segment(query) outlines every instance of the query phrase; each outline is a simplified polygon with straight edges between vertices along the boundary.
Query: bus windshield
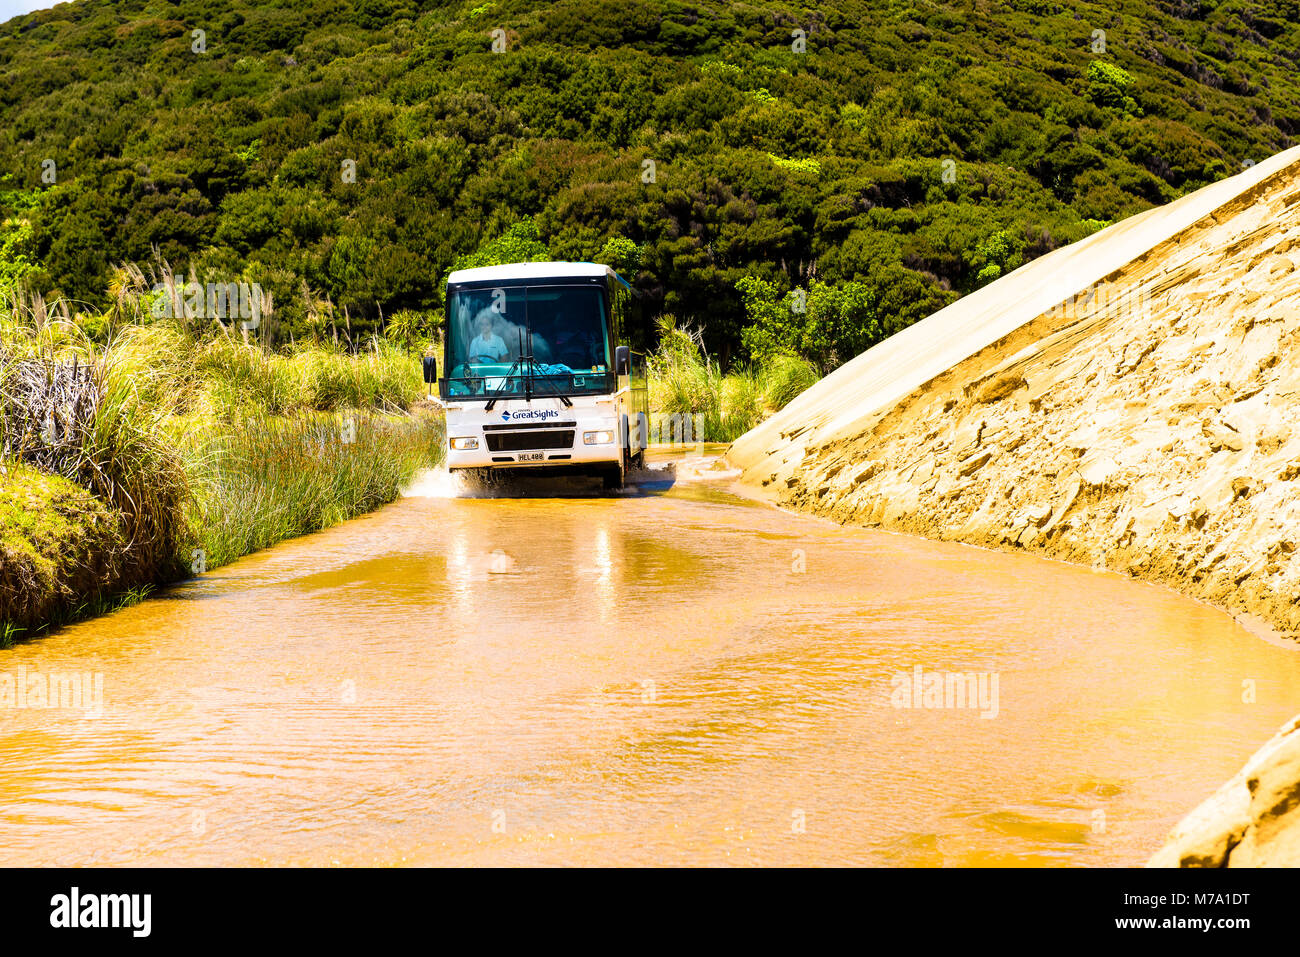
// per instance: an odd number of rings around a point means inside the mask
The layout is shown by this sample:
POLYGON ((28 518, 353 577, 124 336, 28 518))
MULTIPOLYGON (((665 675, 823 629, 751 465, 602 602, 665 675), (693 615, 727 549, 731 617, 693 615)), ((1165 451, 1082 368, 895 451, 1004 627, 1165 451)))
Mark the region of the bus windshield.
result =
POLYGON ((580 286, 515 284, 491 287, 451 288, 448 303, 448 334, 446 364, 450 396, 508 397, 608 393, 614 391, 605 294, 599 286, 580 286))

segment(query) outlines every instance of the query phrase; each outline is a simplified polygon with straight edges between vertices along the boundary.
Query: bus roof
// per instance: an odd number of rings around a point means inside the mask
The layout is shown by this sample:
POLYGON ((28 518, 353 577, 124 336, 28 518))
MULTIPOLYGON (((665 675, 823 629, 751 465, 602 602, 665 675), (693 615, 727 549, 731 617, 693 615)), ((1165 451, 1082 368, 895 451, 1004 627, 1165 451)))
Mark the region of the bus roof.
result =
POLYGON ((470 282, 486 282, 525 279, 559 279, 586 278, 610 276, 624 286, 630 285, 608 265, 585 262, 526 262, 456 270, 449 275, 447 281, 448 285, 470 282))

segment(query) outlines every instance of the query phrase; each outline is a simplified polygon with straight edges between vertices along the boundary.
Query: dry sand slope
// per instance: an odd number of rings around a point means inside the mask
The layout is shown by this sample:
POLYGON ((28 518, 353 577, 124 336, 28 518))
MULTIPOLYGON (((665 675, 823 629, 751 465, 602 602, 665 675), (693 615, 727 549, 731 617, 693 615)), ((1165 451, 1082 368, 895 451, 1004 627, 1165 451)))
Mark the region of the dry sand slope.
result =
MULTIPOLYGON (((1296 643, 1300 637, 1300 291, 1300 146, 1161 209, 1153 210, 1036 260, 902 332, 847 364, 731 447, 728 460, 783 504, 844 521, 1003 548, 1022 548, 1163 583, 1223 607, 1251 626, 1296 643)), ((1220 811, 1179 827, 1183 849, 1164 854, 1161 863, 1278 863, 1277 853, 1300 865, 1300 839, 1281 840, 1277 820, 1290 815, 1290 833, 1300 837, 1300 789, 1278 785, 1254 804, 1248 774, 1220 811)), ((1292 769, 1291 784, 1300 780, 1300 729, 1260 752, 1292 769)))

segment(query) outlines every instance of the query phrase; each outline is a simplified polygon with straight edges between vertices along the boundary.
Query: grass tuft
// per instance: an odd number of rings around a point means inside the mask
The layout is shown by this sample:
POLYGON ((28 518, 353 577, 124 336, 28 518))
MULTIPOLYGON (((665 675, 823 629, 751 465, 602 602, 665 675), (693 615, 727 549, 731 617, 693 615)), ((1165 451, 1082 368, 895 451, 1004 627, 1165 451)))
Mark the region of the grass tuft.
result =
POLYGON ((806 360, 791 356, 778 356, 765 366, 739 366, 724 374, 720 365, 708 356, 699 332, 681 328, 670 315, 660 319, 660 347, 649 361, 651 407, 655 412, 702 416, 705 442, 730 442, 747 432, 766 417, 782 408, 819 379, 816 366, 806 360))

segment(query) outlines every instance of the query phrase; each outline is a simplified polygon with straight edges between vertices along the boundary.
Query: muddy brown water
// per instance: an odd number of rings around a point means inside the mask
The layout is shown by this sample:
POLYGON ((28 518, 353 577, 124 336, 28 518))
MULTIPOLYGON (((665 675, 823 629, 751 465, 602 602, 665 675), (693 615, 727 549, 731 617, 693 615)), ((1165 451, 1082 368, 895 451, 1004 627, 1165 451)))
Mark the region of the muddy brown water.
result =
POLYGON ((280 545, 122 611, 0 653, 0 681, 86 673, 102 675, 102 707, 0 707, 0 864, 458 864, 1130 865, 1142 862, 1178 818, 1232 774, 1300 703, 1300 656, 1251 636, 1220 612, 1155 587, 1044 560, 837 526, 736 497, 725 475, 686 461, 679 479, 618 496, 455 498, 446 478, 427 476, 410 498, 327 532, 280 545), (952 707, 901 707, 919 667, 921 676, 973 675, 985 701, 929 699, 952 707))

